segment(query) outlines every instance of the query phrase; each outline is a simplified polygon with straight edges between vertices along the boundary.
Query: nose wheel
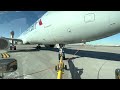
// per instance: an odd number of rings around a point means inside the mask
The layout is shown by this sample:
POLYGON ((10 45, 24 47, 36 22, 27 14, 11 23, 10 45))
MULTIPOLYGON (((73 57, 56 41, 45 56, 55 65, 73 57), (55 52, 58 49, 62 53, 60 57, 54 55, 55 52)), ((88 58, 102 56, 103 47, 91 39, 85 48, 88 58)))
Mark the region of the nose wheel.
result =
POLYGON ((59 61, 61 56, 64 61, 65 59, 65 54, 63 49, 64 45, 63 44, 59 44, 59 49, 58 60, 59 58, 59 61))
MULTIPOLYGON (((64 61, 65 59, 65 53, 61 53, 63 54, 62 57, 64 61)), ((59 61, 60 60, 61 54, 59 52, 58 57, 59 61)))

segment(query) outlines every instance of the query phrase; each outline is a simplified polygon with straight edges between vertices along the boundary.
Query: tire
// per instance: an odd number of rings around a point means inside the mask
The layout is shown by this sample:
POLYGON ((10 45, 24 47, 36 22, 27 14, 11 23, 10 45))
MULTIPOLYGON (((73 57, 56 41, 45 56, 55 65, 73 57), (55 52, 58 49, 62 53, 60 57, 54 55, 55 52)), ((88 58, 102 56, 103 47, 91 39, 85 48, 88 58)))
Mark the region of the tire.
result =
POLYGON ((120 69, 116 69, 115 72, 115 78, 118 79, 120 78, 118 77, 120 74, 120 69))
POLYGON ((38 49, 41 49, 41 46, 38 46, 38 49))
POLYGON ((54 48, 56 46, 54 45, 50 45, 51 48, 54 48))
POLYGON ((57 71, 57 66, 55 66, 55 71, 57 71))
POLYGON ((10 50, 12 50, 12 46, 10 46, 10 50))
POLYGON ((14 50, 16 50, 16 46, 14 46, 14 50))
POLYGON ((37 46, 36 49, 36 50, 40 50, 41 46, 37 46))
POLYGON ((60 61, 60 54, 58 54, 58 58, 60 61))
POLYGON ((64 69, 67 70, 67 65, 66 66, 65 64, 64 69))
POLYGON ((63 52, 63 60, 65 60, 65 54, 63 52))
POLYGON ((47 48, 54 48, 55 45, 43 45, 47 48))
POLYGON ((63 60, 65 60, 65 56, 63 56, 63 60))
POLYGON ((38 46, 37 45, 36 50, 38 50, 38 46))

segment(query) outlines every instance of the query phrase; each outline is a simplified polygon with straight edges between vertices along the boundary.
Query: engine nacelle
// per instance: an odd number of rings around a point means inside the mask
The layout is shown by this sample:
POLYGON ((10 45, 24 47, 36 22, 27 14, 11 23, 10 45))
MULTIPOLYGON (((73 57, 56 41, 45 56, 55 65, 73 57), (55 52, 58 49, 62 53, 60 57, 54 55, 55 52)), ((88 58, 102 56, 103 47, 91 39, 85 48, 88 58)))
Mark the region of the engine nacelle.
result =
POLYGON ((0 38, 0 50, 4 50, 9 48, 10 47, 10 43, 7 39, 3 38, 0 38))

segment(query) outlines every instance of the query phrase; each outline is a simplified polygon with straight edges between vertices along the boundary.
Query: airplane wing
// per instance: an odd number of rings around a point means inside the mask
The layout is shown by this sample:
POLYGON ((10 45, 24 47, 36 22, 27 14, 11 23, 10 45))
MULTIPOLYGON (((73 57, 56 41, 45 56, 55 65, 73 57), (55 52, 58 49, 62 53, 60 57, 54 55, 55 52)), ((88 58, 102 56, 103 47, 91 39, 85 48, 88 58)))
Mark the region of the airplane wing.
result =
POLYGON ((9 38, 1 37, 7 40, 12 40, 20 42, 24 42, 20 39, 9 38))
MULTIPOLYGON (((14 44, 12 43, 14 42, 10 43, 10 40, 16 41, 21 43, 22 44, 23 44, 23 40, 19 39, 9 38, 4 37, 0 37, 0 50, 4 50, 9 48, 10 46, 11 48, 10 44, 14 44)), ((15 45, 14 47, 14 51, 16 49, 15 45)))

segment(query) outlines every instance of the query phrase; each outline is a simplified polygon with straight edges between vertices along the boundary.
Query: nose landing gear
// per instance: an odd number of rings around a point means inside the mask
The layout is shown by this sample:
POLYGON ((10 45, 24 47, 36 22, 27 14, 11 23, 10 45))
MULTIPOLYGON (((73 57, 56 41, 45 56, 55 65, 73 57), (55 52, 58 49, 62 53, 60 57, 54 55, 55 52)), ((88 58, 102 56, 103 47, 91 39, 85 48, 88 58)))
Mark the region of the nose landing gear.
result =
POLYGON ((65 56, 64 49, 63 51, 64 45, 63 44, 59 44, 59 50, 58 59, 60 60, 61 55, 63 59, 64 60, 65 60, 65 56))

